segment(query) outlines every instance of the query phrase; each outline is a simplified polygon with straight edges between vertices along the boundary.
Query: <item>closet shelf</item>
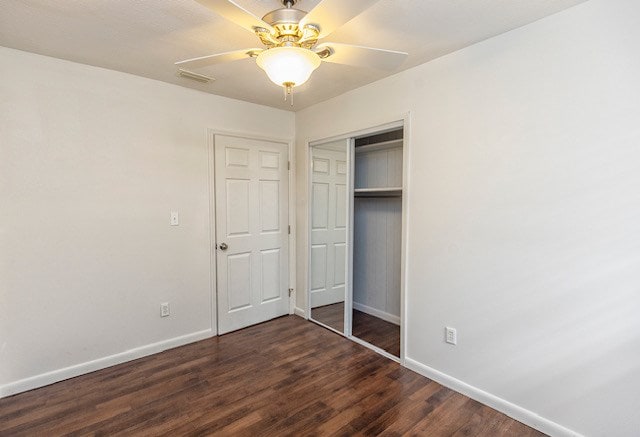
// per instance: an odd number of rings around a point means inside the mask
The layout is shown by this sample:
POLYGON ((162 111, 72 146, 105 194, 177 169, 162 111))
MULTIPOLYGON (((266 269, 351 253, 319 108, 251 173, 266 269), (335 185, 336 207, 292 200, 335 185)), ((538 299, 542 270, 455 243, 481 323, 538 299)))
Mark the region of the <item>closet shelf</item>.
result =
POLYGON ((398 197, 402 196, 402 187, 383 187, 379 188, 358 188, 354 189, 354 193, 355 197, 398 197))
POLYGON ((371 152, 379 150, 398 148, 403 147, 403 139, 398 139, 394 140, 359 146, 355 147, 356 154, 360 153, 371 152))

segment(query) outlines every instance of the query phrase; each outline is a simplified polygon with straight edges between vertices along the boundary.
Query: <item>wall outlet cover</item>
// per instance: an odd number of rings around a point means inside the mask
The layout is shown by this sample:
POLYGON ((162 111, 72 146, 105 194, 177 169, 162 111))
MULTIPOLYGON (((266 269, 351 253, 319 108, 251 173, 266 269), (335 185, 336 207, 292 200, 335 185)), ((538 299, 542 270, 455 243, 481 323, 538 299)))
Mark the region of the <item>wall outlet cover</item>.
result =
POLYGON ((170 314, 170 307, 168 302, 164 302, 166 303, 161 303, 160 308, 160 316, 163 317, 168 317, 170 314))
POLYGON ((445 342, 454 345, 458 344, 457 343, 457 332, 455 328, 447 327, 445 327, 445 342))

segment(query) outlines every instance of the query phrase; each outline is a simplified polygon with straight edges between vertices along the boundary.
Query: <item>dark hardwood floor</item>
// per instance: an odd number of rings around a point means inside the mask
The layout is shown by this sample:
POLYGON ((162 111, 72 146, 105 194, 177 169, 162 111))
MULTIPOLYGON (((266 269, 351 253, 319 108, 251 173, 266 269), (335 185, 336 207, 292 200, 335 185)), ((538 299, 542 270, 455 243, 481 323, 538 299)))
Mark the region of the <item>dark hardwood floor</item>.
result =
POLYGON ((344 332, 344 303, 340 302, 311 309, 311 318, 335 329, 340 332, 344 332))
POLYGON ((437 384, 347 339, 295 316, 288 316, 226 335, 205 340, 0 400, 0 436, 110 435, 244 435, 248 436, 317 435, 352 435, 501 436, 537 436, 541 434, 494 410, 437 384))
MULTIPOLYGON (((384 350, 399 358, 400 355, 400 327, 394 324, 357 310, 353 310, 352 325, 352 335, 384 350)), ((344 331, 344 303, 338 303, 311 309, 311 318, 342 332, 344 331)))
POLYGON ((352 323, 352 335, 384 350, 395 356, 400 357, 400 326, 394 324, 357 310, 353 310, 352 323))

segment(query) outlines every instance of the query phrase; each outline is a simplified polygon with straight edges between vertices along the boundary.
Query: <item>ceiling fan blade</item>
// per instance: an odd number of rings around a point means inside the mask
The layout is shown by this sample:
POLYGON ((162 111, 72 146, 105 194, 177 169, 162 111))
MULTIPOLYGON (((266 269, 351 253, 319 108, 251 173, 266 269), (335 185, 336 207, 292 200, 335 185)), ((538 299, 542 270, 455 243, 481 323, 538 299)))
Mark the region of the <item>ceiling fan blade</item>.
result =
POLYGON ((300 25, 303 26, 308 24, 312 24, 320 28, 319 38, 324 38, 362 12, 377 2, 379 0, 323 0, 315 7, 301 20, 300 25))
POLYGON ((221 16, 254 33, 255 28, 263 28, 270 32, 274 30, 270 25, 235 3, 231 0, 195 0, 199 3, 221 16))
POLYGON ((182 67, 199 68, 221 63, 234 61, 251 57, 251 53, 258 53, 262 51, 261 49, 250 48, 252 49, 245 49, 199 57, 181 61, 175 63, 176 66, 182 67))
POLYGON ((402 52, 358 46, 346 44, 332 43, 324 43, 317 46, 315 52, 321 52, 324 50, 329 49, 331 53, 328 57, 323 58, 323 61, 362 67, 367 67, 385 70, 392 70, 399 67, 409 54, 402 52))

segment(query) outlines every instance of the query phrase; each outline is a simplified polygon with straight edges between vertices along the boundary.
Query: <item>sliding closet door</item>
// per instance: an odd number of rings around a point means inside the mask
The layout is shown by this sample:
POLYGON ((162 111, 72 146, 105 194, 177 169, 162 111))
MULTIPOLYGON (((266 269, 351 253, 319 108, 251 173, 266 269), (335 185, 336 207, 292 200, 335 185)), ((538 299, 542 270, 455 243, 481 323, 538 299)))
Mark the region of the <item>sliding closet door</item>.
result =
POLYGON ((311 318, 344 333, 347 250, 348 194, 347 178, 348 174, 348 140, 311 146, 310 217, 310 294, 311 318))
POLYGON ((355 137, 329 143, 314 144, 310 147, 309 172, 309 288, 310 318, 373 347, 384 354, 400 358, 401 291, 403 207, 403 129, 398 128, 360 137, 355 137))

